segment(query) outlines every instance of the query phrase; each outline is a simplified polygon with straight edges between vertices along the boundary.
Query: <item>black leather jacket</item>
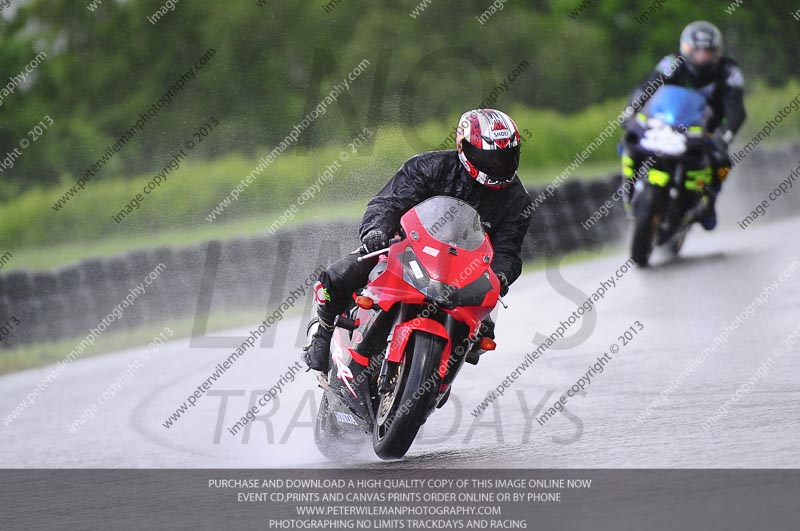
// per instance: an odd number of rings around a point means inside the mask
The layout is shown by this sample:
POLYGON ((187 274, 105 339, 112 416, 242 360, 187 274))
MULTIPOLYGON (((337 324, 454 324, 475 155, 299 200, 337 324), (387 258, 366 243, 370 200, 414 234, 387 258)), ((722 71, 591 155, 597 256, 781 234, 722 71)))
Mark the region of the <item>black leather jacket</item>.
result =
POLYGON ((708 125, 709 132, 713 132, 720 127, 722 133, 729 131, 734 134, 739 130, 746 117, 743 95, 744 80, 741 70, 733 59, 726 57, 721 58, 714 68, 702 75, 694 74, 683 58, 677 55, 668 55, 662 59, 648 78, 633 92, 632 103, 638 100, 642 108, 649 98, 644 91, 648 85, 654 87, 664 84, 678 85, 695 89, 704 95, 713 111, 713 115, 708 125))
POLYGON ((520 255, 523 240, 529 226, 531 209, 531 199, 525 187, 517 176, 504 190, 493 190, 485 187, 470 177, 459 161, 456 150, 424 152, 409 159, 375 197, 369 201, 362 222, 360 232, 361 238, 372 229, 380 229, 390 237, 398 231, 400 218, 405 212, 426 199, 439 195, 449 196, 463 200, 475 208, 484 223, 488 223, 487 231, 494 249, 492 268, 496 273, 504 273, 510 285, 520 275, 522 264, 520 255))

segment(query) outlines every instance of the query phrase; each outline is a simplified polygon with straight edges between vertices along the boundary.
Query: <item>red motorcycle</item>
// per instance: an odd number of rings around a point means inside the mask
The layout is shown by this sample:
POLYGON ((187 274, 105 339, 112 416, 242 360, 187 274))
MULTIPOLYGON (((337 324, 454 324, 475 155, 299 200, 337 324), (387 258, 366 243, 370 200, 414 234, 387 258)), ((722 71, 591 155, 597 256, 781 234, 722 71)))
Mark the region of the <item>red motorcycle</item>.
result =
MULTIPOLYGON (((336 319, 330 354, 330 370, 327 376, 320 375, 319 382, 324 391, 315 426, 315 440, 321 453, 332 458, 353 456, 365 433, 372 433, 374 451, 382 459, 401 458, 406 454, 422 425, 434 410, 446 402, 454 379, 465 362, 476 364, 481 353, 495 348, 495 343, 486 333, 484 322, 499 300, 500 282, 490 267, 494 252, 478 214, 469 204, 451 197, 437 196, 424 201, 401 216, 401 235, 393 239, 388 248, 362 256, 360 260, 379 256, 379 261, 370 274, 367 286, 354 295, 351 307, 336 319)), ((308 333, 313 333, 313 320, 308 333)))

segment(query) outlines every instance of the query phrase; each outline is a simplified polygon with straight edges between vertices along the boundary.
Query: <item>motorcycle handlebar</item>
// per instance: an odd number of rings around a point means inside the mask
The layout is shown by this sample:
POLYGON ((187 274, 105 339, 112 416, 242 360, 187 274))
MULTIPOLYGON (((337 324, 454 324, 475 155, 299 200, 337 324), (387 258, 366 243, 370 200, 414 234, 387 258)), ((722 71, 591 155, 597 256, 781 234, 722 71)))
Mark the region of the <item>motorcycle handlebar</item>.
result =
POLYGON ((358 262, 374 257, 389 251, 391 245, 401 242, 404 238, 398 236, 389 240, 389 246, 383 249, 378 250, 368 253, 367 252, 366 246, 362 244, 359 248, 359 252, 367 254, 363 254, 357 258, 358 262))

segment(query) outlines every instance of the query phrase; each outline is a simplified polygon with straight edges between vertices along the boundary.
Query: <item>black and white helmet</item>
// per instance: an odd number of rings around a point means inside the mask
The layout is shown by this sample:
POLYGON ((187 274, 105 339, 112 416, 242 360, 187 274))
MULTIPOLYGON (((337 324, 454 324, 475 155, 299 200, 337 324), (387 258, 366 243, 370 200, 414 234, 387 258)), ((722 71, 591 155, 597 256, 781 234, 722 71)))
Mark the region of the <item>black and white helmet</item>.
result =
POLYGON ((723 51, 723 38, 719 29, 712 23, 705 21, 695 21, 686 26, 680 37, 680 53, 686 60, 688 69, 695 74, 704 74, 712 70, 719 60, 723 51))

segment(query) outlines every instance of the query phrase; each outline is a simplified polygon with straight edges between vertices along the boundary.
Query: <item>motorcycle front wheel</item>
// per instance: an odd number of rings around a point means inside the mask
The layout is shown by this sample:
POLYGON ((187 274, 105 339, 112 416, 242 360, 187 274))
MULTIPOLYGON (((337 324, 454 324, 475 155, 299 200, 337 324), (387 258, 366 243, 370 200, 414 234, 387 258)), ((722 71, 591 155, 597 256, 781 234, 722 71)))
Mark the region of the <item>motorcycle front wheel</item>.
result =
POLYGON ((445 342, 444 338, 421 332, 414 332, 407 345, 405 355, 396 372, 392 391, 379 397, 373 434, 373 448, 377 456, 385 460, 402 458, 406 454, 430 410, 441 383, 437 372, 445 342))
POLYGON ((660 221, 660 217, 656 211, 658 197, 655 189, 651 186, 647 186, 639 192, 640 196, 634 199, 634 222, 631 255, 632 260, 641 267, 646 267, 652 253, 660 221))

